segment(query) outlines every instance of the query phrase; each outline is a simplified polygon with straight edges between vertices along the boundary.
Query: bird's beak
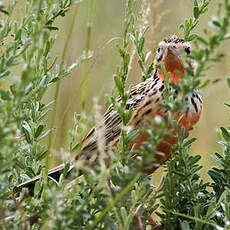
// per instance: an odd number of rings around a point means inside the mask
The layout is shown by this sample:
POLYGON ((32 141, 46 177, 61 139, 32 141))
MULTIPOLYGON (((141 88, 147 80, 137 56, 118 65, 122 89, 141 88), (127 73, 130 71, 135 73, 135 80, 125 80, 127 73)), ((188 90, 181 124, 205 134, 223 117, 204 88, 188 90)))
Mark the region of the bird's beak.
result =
POLYGON ((169 46, 168 49, 168 54, 167 55, 171 54, 172 55, 177 56, 175 57, 179 57, 179 55, 177 51, 173 48, 169 46))

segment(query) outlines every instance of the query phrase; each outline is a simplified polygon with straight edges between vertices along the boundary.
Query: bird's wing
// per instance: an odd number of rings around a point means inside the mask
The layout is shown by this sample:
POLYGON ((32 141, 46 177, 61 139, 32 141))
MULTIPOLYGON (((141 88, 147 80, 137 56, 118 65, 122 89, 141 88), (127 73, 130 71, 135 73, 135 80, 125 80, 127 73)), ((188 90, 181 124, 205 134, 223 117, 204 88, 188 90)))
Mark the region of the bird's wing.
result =
MULTIPOLYGON (((158 108, 157 103, 160 101, 159 98, 162 97, 162 89, 163 81, 156 77, 151 77, 145 81, 131 88, 130 96, 126 104, 126 109, 133 108, 134 112, 133 111, 132 117, 128 125, 132 125, 134 128, 138 128, 144 115, 149 115, 150 107, 152 114, 158 108)), ((119 140, 122 124, 121 118, 111 105, 107 111, 104 115, 103 120, 105 131, 105 145, 113 144, 119 140)), ((82 151, 92 152, 97 149, 96 128, 92 128, 88 134, 84 139, 82 145, 82 151)), ((58 178, 63 171, 64 167, 64 164, 62 164, 50 170, 49 171, 48 176, 54 178, 58 178)), ((17 186, 18 188, 27 187, 31 188, 32 191, 34 184, 37 180, 41 179, 41 175, 40 175, 25 182, 17 186)), ((73 169, 75 164, 71 164, 69 171, 73 169)))
MULTIPOLYGON (((141 119, 139 114, 144 115, 149 111, 150 101, 152 106, 154 106, 154 103, 159 101, 159 92, 158 88, 163 84, 162 80, 157 77, 152 77, 131 88, 130 96, 126 104, 125 109, 130 109, 131 107, 134 111, 132 116, 131 121, 134 121, 136 118, 141 119), (148 110, 147 112, 144 110, 148 110)), ((120 117, 118 113, 114 110, 113 106, 110 106, 107 111, 104 115, 103 119, 105 134, 105 144, 108 145, 111 143, 114 143, 114 140, 119 140, 121 130, 122 122, 120 117)), ((82 152, 86 151, 89 152, 93 151, 97 149, 97 144, 96 129, 94 126, 90 131, 83 141, 82 148, 82 152)), ((131 122, 130 125, 135 123, 131 122)))

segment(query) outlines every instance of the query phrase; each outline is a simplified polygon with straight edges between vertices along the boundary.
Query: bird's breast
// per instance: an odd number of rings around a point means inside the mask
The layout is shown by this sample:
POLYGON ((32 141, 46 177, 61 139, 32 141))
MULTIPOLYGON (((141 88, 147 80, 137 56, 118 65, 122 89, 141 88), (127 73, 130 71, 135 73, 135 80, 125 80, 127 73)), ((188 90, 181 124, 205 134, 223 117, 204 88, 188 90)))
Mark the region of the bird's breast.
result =
POLYGON ((201 115, 202 109, 202 100, 198 90, 194 90, 194 92, 189 94, 185 97, 185 100, 187 104, 187 108, 186 110, 178 111, 179 112, 175 114, 175 119, 178 120, 179 126, 179 128, 183 126, 185 128, 186 134, 199 120, 201 115))

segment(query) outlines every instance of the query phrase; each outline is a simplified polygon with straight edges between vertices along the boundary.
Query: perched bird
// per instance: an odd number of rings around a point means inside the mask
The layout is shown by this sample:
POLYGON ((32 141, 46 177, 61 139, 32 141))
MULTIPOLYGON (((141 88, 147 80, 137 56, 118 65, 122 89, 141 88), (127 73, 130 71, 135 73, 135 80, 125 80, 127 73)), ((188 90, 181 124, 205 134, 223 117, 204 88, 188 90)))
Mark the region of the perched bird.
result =
MULTIPOLYGON (((178 84, 185 73, 183 61, 180 55, 183 51, 186 54, 190 54, 191 48, 190 43, 173 35, 169 38, 167 38, 160 42, 157 49, 155 59, 156 67, 151 77, 135 86, 131 90, 129 98, 126 104, 126 109, 133 108, 133 113, 128 125, 135 129, 139 129, 147 118, 154 119, 157 115, 162 117, 167 116, 167 112, 159 105, 164 102, 163 91, 165 86, 163 73, 161 71, 157 66, 160 64, 164 64, 167 73, 170 73, 170 81, 176 84, 178 84)), ((185 100, 187 104, 187 109, 179 111, 174 114, 174 119, 178 121, 178 127, 184 126, 185 134, 197 123, 200 117, 202 109, 202 100, 197 90, 194 91, 186 96, 185 100)), ((111 105, 104 115, 103 120, 105 145, 116 145, 119 141, 122 124, 121 118, 111 105)), ((147 173, 151 173, 162 164, 170 158, 170 153, 171 145, 175 144, 176 138, 169 135, 157 146, 157 150, 164 154, 155 154, 153 165, 150 169, 146 170, 147 173)), ((96 128, 92 128, 83 141, 81 151, 84 152, 92 152, 97 150, 97 141, 96 128)), ((141 133, 131 144, 130 148, 137 150, 141 148, 143 142, 147 140, 147 136, 141 133)), ((64 163, 49 171, 49 176, 58 179, 64 168, 64 163)), ((42 176, 38 176, 17 186, 20 187, 31 187, 42 176)), ((169 93, 177 94, 176 90, 173 90, 169 93)), ((70 168, 70 170, 75 167, 73 163, 70 168)))

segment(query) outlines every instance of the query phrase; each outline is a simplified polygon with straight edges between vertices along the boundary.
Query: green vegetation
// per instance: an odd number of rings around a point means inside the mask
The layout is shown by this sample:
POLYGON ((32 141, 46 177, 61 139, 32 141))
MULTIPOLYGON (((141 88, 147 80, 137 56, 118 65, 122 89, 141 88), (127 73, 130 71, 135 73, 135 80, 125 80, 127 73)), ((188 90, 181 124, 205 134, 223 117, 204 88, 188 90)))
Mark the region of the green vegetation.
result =
MULTIPOLYGON (((218 48, 224 41, 229 39, 230 5, 228 0, 216 4, 217 12, 201 35, 193 32, 208 10, 211 0, 193 1, 193 15, 180 26, 179 30, 183 31, 185 39, 193 44, 192 54, 183 58, 186 65, 186 77, 177 85, 168 82, 166 76, 165 102, 164 106, 169 110, 169 117, 164 119, 160 123, 156 121, 149 121, 150 125, 143 130, 132 131, 126 127, 134 111, 125 108, 130 92, 127 82, 134 54, 138 57, 137 64, 141 74, 140 79, 145 80, 151 76, 154 64, 150 57, 151 52, 145 50, 146 36, 148 32, 140 17, 144 5, 142 0, 127 0, 124 7, 125 11, 121 38, 116 46, 121 59, 113 78, 115 86, 111 96, 105 98, 107 105, 112 104, 122 119, 122 132, 116 153, 111 148, 105 149, 103 138, 98 140, 99 151, 98 156, 98 164, 92 168, 90 164, 84 161, 84 156, 78 160, 76 173, 69 179, 66 175, 70 165, 65 158, 65 169, 59 180, 49 180, 48 173, 53 155, 54 136, 55 124, 61 81, 82 64, 84 68, 84 77, 81 89, 81 114, 75 114, 73 127, 69 132, 69 152, 78 152, 88 124, 95 123, 99 128, 102 115, 101 107, 96 102, 92 114, 86 117, 84 111, 86 100, 90 59, 93 54, 91 47, 93 15, 97 4, 95 0, 88 0, 87 33, 85 51, 74 63, 67 65, 65 60, 76 17, 84 0, 44 0, 20 1, 14 0, 1 7, 0 38, 1 44, 0 67, 0 210, 0 228, 6 229, 152 229, 156 225, 154 218, 158 215, 159 225, 166 229, 229 229, 230 223, 230 174, 230 128, 220 127, 221 139, 220 143, 223 147, 223 153, 215 153, 214 157, 219 166, 209 169, 210 182, 203 181, 200 176, 200 155, 191 156, 189 152, 192 144, 196 139, 183 138, 183 128, 177 136, 177 142, 172 151, 172 159, 166 164, 167 174, 157 189, 153 184, 150 176, 143 173, 142 168, 152 161, 152 152, 168 131, 169 124, 176 131, 177 125, 172 118, 172 113, 185 106, 184 99, 185 95, 192 92, 195 88, 202 89, 217 81, 206 77, 207 70, 223 59, 224 55, 218 48), (68 15, 70 9, 74 9, 73 17, 60 60, 52 55, 52 49, 59 31, 56 21, 68 15), (144 132, 150 136, 135 161, 132 158, 136 151, 128 148, 139 132, 144 132), (33 197, 29 195, 26 187, 17 192, 17 185, 28 179, 40 174, 44 176, 35 184, 33 197), (45 104, 47 91, 55 84, 56 88, 54 99, 45 104), (177 89, 180 95, 175 99, 168 92, 169 86, 177 89), (20 11, 20 20, 14 20, 14 11, 20 11), (20 70, 20 76, 14 76, 15 69, 20 70), (190 67, 191 60, 196 64, 194 69, 190 67), (49 114, 51 114, 50 127, 47 120, 49 114), (105 156, 110 156, 109 164, 105 156)), ((230 77, 227 82, 230 89, 230 77)), ((97 132, 103 132, 103 127, 97 132)), ((230 104, 225 103, 229 109, 230 104)))

